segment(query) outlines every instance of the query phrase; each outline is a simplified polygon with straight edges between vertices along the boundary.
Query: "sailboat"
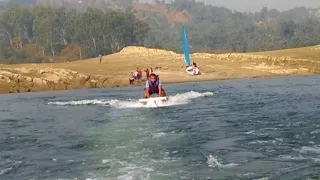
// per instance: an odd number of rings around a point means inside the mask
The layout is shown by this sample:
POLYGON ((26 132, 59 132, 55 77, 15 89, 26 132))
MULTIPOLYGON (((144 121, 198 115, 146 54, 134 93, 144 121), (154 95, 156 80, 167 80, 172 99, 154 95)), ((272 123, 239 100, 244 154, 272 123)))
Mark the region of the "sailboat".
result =
POLYGON ((189 47, 186 33, 186 29, 183 25, 182 29, 181 34, 182 47, 184 55, 184 59, 186 66, 191 66, 189 51, 189 47))
POLYGON ((200 74, 199 71, 200 70, 196 67, 193 67, 191 64, 189 51, 189 47, 186 33, 186 29, 183 25, 181 32, 181 36, 182 48, 184 55, 184 61, 186 65, 186 72, 190 75, 196 75, 200 74))

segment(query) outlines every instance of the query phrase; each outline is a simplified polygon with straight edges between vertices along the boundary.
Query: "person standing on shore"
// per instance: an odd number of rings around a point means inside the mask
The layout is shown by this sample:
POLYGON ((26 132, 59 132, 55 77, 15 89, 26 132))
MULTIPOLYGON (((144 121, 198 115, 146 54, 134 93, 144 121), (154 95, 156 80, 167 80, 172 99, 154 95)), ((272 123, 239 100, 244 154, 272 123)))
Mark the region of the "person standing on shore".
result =
POLYGON ((147 80, 148 79, 150 72, 151 71, 147 68, 145 71, 146 75, 147 80))
POLYGON ((134 72, 134 79, 137 81, 139 81, 139 74, 137 70, 134 72))
POLYGON ((99 54, 99 61, 101 64, 102 60, 102 56, 103 55, 99 54))
POLYGON ((134 81, 135 77, 134 79, 134 75, 133 72, 131 72, 129 78, 129 84, 132 85, 134 81))
POLYGON ((138 80, 139 82, 141 78, 142 80, 142 74, 143 74, 141 70, 139 69, 141 68, 137 68, 137 71, 139 76, 139 80, 138 80))

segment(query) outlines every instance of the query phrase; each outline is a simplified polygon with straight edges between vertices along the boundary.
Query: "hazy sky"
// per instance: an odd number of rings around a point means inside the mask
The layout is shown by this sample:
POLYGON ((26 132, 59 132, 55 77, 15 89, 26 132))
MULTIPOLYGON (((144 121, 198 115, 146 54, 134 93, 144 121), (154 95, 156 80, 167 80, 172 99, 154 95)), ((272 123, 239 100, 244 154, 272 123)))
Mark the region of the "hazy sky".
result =
MULTIPOLYGON (((244 11, 260 11, 263 7, 274 8, 280 10, 280 11, 285 10, 291 9, 299 6, 315 8, 320 8, 320 0, 196 0, 199 1, 206 2, 207 4, 211 4, 217 6, 223 6, 233 10, 244 11)), ((140 2, 144 2, 149 1, 147 2, 151 2, 154 0, 140 0, 140 2)))
MULTIPOLYGON (((233 9, 240 11, 260 11, 263 7, 274 8, 280 10, 286 10, 291 9, 295 7, 301 6, 306 7, 313 7, 311 8, 319 7, 320 9, 320 0, 206 0, 206 3, 209 3, 213 5, 220 6, 224 6, 228 8, 233 9)), ((200 0, 203 1, 205 0, 200 0)))

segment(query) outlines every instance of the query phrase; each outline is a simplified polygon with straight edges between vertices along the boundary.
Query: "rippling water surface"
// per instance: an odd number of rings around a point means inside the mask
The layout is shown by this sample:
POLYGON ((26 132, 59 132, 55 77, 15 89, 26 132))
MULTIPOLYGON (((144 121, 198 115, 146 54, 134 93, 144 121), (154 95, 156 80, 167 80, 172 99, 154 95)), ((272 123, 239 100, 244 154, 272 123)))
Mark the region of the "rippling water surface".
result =
POLYGON ((137 102, 142 93, 143 88, 96 89, 73 91, 0 95, 0 179, 74 179, 101 180, 105 179, 138 180, 150 179, 154 180, 201 179, 319 179, 320 172, 320 77, 312 77, 242 80, 169 85, 164 86, 170 97, 169 103, 156 105, 152 104, 142 105, 137 102))

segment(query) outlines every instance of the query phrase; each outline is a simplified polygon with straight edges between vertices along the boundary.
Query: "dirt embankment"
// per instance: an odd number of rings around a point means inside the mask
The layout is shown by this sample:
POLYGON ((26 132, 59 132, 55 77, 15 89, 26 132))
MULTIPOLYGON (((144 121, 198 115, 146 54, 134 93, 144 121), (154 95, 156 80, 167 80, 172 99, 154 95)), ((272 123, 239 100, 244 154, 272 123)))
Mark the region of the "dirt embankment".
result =
MULTIPOLYGON (((72 62, 60 63, 34 64, 4 65, 0 65, 0 93, 14 93, 53 90, 61 90, 91 88, 101 88, 125 86, 129 86, 128 79, 130 72, 134 72, 138 66, 143 70, 147 68, 152 67, 164 83, 170 83, 194 81, 202 81, 222 79, 245 78, 276 76, 301 75, 308 75, 320 73, 320 62, 316 56, 310 56, 310 54, 319 54, 320 50, 317 46, 305 48, 309 51, 301 50, 298 52, 308 52, 308 56, 299 55, 290 53, 285 55, 279 55, 274 51, 263 53, 248 54, 244 53, 220 54, 197 53, 191 54, 191 59, 197 63, 202 74, 198 76, 189 76, 185 71, 185 66, 182 59, 184 57, 171 51, 141 47, 126 47, 121 52, 104 57, 101 64, 97 58, 72 62)), ((135 85, 142 85, 141 81, 135 85)), ((284 54, 283 50, 280 54, 284 54)))
POLYGON ((180 22, 185 23, 189 21, 190 19, 190 14, 186 11, 176 11, 169 8, 162 4, 157 4, 139 3, 133 3, 133 7, 138 13, 145 12, 149 12, 156 13, 156 14, 164 16, 168 21, 169 23, 173 23, 180 22))
POLYGON ((83 88, 87 88, 108 87, 108 77, 104 77, 98 76, 88 75, 76 72, 71 70, 58 68, 2 68, 0 71, 0 92, 5 93, 9 93, 30 92, 35 91, 56 90, 79 89, 83 88))

